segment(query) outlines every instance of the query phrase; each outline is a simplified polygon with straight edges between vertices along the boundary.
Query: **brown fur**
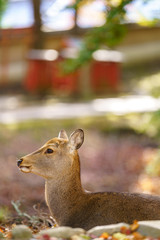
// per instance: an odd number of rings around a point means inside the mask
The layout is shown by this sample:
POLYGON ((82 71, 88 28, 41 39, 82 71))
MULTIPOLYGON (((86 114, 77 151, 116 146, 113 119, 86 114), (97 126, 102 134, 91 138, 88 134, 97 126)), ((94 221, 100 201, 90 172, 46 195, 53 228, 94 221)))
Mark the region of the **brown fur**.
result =
POLYGON ((58 225, 62 226, 81 227, 85 229, 89 229, 97 225, 111 224, 121 222, 131 223, 135 220, 153 220, 160 219, 160 197, 143 194, 120 193, 116 192, 94 193, 85 192, 81 186, 80 173, 80 165, 77 150, 83 143, 83 131, 79 129, 72 133, 69 139, 63 129, 60 133, 58 138, 54 138, 49 141, 41 148, 35 152, 23 157, 19 166, 22 172, 32 172, 45 178, 45 198, 51 213, 58 225), (47 148, 53 149, 54 153, 46 153, 47 148))

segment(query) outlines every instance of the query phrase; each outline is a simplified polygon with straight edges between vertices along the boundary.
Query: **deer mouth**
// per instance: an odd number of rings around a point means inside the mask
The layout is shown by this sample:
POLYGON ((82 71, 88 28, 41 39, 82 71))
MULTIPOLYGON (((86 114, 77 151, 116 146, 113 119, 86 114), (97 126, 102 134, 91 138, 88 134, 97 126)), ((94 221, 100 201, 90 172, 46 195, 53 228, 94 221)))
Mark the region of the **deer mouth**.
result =
POLYGON ((21 166, 19 167, 22 172, 27 173, 31 172, 31 166, 21 166))

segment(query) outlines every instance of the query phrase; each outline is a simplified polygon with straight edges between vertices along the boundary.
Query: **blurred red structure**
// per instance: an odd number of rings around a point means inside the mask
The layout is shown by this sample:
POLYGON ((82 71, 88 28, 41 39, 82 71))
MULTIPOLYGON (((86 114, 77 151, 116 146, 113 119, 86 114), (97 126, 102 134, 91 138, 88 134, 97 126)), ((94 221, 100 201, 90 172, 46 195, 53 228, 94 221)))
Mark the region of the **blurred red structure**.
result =
POLYGON ((32 50, 29 55, 29 63, 27 75, 24 84, 25 89, 30 92, 40 92, 51 89, 54 92, 61 92, 69 94, 76 93, 78 90, 78 84, 79 76, 78 72, 76 72, 66 75, 61 74, 59 66, 65 58, 66 57, 63 57, 59 56, 58 52, 54 50, 32 50))
POLYGON ((63 58, 59 58, 59 60, 53 65, 52 74, 52 85, 53 91, 67 93, 67 94, 76 93, 79 91, 79 72, 77 71, 74 72, 69 74, 61 74, 59 70, 59 66, 62 62, 64 60, 63 58))
POLYGON ((107 90, 117 91, 119 87, 120 81, 120 77, 121 73, 120 69, 120 65, 119 63, 111 62, 98 62, 94 61, 91 66, 91 82, 92 88, 95 93, 99 93, 109 91, 107 90))
POLYGON ((121 67, 120 63, 122 59, 122 57, 120 53, 116 51, 101 50, 97 50, 93 55, 94 60, 93 61, 91 65, 91 84, 92 88, 95 93, 103 93, 107 91, 116 91, 119 89, 121 73, 121 67))
POLYGON ((26 78, 24 84, 25 89, 29 91, 30 92, 44 91, 46 88, 46 90, 51 86, 52 80, 52 71, 51 73, 52 67, 52 62, 45 61, 41 60, 35 60, 31 59, 33 60, 29 60, 29 66, 26 78))
POLYGON ((79 87, 80 75, 78 70, 73 72, 69 74, 65 74, 61 73, 59 67, 62 62, 67 59, 73 59, 77 58, 77 55, 78 53, 76 49, 71 47, 67 47, 62 50, 61 51, 56 65, 54 65, 53 74, 53 79, 52 83, 53 89, 55 89, 58 93, 58 91, 69 94, 74 94, 79 92, 80 91, 79 87))
MULTIPOLYGON (((80 91, 79 87, 80 75, 78 70, 74 72, 66 75, 60 72, 60 65, 65 59, 77 57, 77 52, 72 49, 67 48, 63 50, 60 54, 55 50, 34 50, 30 51, 28 58, 29 58, 29 65, 27 74, 24 85, 26 89, 30 92, 43 92, 46 90, 51 90, 56 93, 71 94, 77 93, 80 91)), ((90 74, 89 78, 91 79, 91 87, 94 93, 103 93, 109 91, 117 91, 119 87, 120 81, 120 68, 121 54, 115 51, 99 50, 93 54, 93 62, 91 63, 90 74)))

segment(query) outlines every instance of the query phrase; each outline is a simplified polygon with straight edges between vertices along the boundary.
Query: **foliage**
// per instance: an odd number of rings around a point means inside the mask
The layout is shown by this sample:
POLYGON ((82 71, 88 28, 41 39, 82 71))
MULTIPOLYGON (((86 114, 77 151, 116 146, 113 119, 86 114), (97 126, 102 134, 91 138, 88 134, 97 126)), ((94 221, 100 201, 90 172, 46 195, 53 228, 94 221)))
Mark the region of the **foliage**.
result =
POLYGON ((158 150, 154 157, 152 161, 147 164, 146 169, 146 173, 152 176, 160 176, 160 150, 158 150))
POLYGON ((159 122, 160 116, 160 110, 157 111, 152 114, 151 113, 151 117, 148 123, 148 127, 146 127, 151 129, 151 133, 158 138, 160 138, 160 120, 159 122))
POLYGON ((8 227, 13 224, 15 225, 24 224, 25 224, 30 227, 32 231, 36 233, 37 232, 48 227, 51 227, 54 223, 53 219, 47 214, 41 211, 43 210, 40 209, 40 205, 35 206, 33 207, 35 212, 35 214, 34 215, 30 215, 25 212, 21 210, 22 206, 21 202, 18 200, 16 201, 11 201, 12 206, 13 206, 15 211, 14 215, 10 213, 10 216, 8 213, 8 208, 6 207, 1 208, 0 211, 0 215, 2 211, 4 215, 3 220, 4 221, 0 221, 5 227, 5 229, 7 225, 8 227))
MULTIPOLYGON (((92 59, 92 56, 93 52, 100 48, 105 47, 112 48, 118 44, 124 37, 127 31, 127 28, 125 23, 126 11, 126 6, 133 2, 133 0, 106 0, 104 1, 105 5, 105 15, 106 17, 104 25, 97 27, 96 27, 89 31, 87 33, 84 37, 81 46, 78 57, 77 59, 70 59, 66 60, 62 66, 65 73, 68 73, 74 71, 92 59)), ((78 12, 78 11, 81 6, 87 4, 85 3, 96 1, 94 0, 76 0, 76 2, 72 5, 68 7, 71 8, 78 12)), ((143 15, 141 18, 138 23, 139 25, 148 26, 152 26, 156 24, 157 23, 157 19, 150 20, 146 19, 143 15)), ((143 0, 144 4, 152 0, 143 0)))
POLYGON ((21 202, 19 201, 13 202, 15 201, 11 201, 11 203, 16 211, 19 217, 27 217, 28 219, 32 219, 31 218, 27 213, 23 212, 20 210, 21 202))
POLYGON ((8 207, 0 207, 0 223, 2 223, 8 218, 10 214, 9 215, 9 211, 8 207))
MULTIPOLYGON (((116 45, 120 42, 125 35, 126 31, 126 26, 123 24, 126 12, 126 5, 127 5, 133 1, 134 0, 125 0, 121 1, 106 1, 106 19, 105 24, 99 27, 94 28, 87 33, 83 40, 83 41, 79 55, 77 59, 70 59, 66 61, 63 67, 65 72, 71 72, 77 69, 85 63, 91 60, 93 52, 95 51, 102 46, 114 47, 116 45)), ((69 7, 78 10, 80 4, 84 3, 85 5, 86 0, 77 0, 76 3, 69 7)))
POLYGON ((159 142, 160 138, 160 120, 159 122, 160 114, 160 110, 157 111, 152 113, 134 114, 134 116, 130 119, 128 123, 131 128, 135 130, 135 131, 148 136, 155 139, 159 142))
POLYGON ((4 12, 6 9, 8 0, 0 0, 0 25, 1 27, 1 22, 2 16, 4 12))
POLYGON ((160 71, 157 72, 151 75, 144 77, 143 75, 142 79, 139 80, 138 86, 140 89, 142 91, 149 95, 151 95, 156 98, 160 97, 160 71))

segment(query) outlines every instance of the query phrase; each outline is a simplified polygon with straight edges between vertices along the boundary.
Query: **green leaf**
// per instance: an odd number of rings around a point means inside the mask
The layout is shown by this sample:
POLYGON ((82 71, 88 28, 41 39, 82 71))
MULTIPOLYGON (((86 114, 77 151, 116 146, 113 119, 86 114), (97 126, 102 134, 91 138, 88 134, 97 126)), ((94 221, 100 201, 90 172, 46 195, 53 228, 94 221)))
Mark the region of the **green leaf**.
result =
MULTIPOLYGON (((103 46, 112 47, 116 45, 122 40, 126 33, 126 26, 121 23, 125 21, 124 20, 126 11, 125 6, 130 3, 134 0, 122 0, 118 6, 110 6, 106 13, 106 21, 104 25, 99 27, 96 27, 89 31, 84 37, 82 46, 79 52, 79 55, 77 59, 74 59, 66 60, 63 65, 63 71, 66 73, 72 72, 76 70, 87 62, 89 62, 92 58, 92 56, 93 52, 97 50, 103 46)), ((80 0, 77 0, 73 7, 77 9, 80 2, 80 0)))
POLYGON ((9 0, 0 0, 0 25, 1 27, 1 23, 2 17, 7 7, 8 1, 9 0))

